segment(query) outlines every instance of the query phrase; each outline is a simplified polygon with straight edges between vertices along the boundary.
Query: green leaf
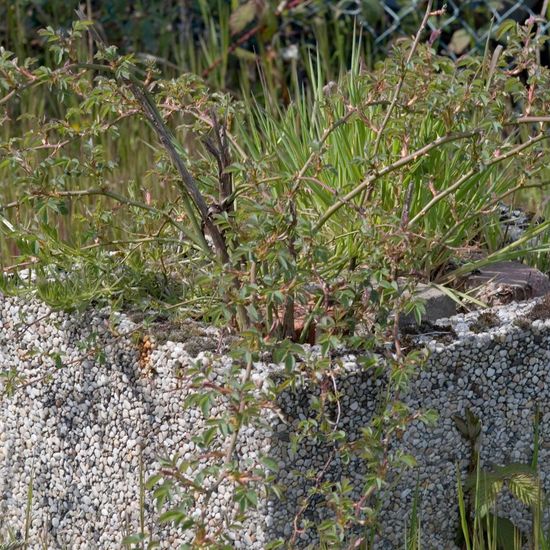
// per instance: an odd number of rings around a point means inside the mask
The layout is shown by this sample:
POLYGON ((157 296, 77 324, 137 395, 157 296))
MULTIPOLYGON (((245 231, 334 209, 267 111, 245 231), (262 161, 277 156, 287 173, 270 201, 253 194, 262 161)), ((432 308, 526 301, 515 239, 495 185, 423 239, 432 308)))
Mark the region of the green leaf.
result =
POLYGON ((260 460, 261 463, 272 472, 276 473, 279 471, 279 467, 277 461, 269 457, 262 457, 260 460))
POLYGON ((285 363, 285 368, 287 372, 290 372, 294 370, 296 363, 296 362, 295 358, 293 354, 288 354, 285 358, 284 365, 285 363))
POLYGON ((246 307, 246 310, 251 321, 256 323, 260 321, 260 317, 258 312, 254 305, 250 304, 246 307))
POLYGON ((149 477, 145 484, 145 488, 150 491, 157 483, 163 479, 163 478, 160 474, 156 474, 149 477))
POLYGON ((281 539, 277 539, 267 543, 265 547, 266 550, 277 550, 285 547, 285 541, 281 539))
POLYGON ((137 544, 145 540, 145 537, 143 533, 142 533, 130 535, 121 540, 123 545, 128 545, 137 544))
POLYGON ((469 46, 471 44, 472 38, 466 29, 459 29, 453 33, 449 46, 449 50, 455 54, 458 55, 462 54, 469 46))
POLYGON ((517 548, 516 542, 521 535, 518 529, 509 519, 489 514, 489 518, 488 525, 492 532, 496 532, 498 547, 502 550, 516 550, 517 548))
POLYGON ((510 31, 515 30, 517 25, 516 21, 511 19, 507 19, 500 24, 495 34, 497 40, 502 40, 504 36, 510 32, 510 31))
POLYGON ((410 468, 416 467, 417 463, 417 462, 414 456, 408 454, 404 454, 399 457, 400 462, 401 462, 406 466, 410 468))
POLYGON ((285 359, 287 355, 289 349, 285 346, 278 346, 273 349, 272 356, 273 362, 279 364, 277 363, 282 363, 285 359))
POLYGON ((198 444, 201 448, 208 448, 214 440, 217 432, 217 427, 211 427, 206 429, 203 433, 192 438, 194 442, 198 444))
POLYGON ((250 505, 254 508, 256 508, 258 503, 258 497, 256 492, 252 490, 248 490, 250 491, 247 491, 247 499, 250 505))
POLYGON ((251 62, 255 62, 257 59, 257 55, 254 53, 241 47, 235 49, 233 53, 236 57, 245 61, 251 62))
POLYGON ((188 528, 194 524, 193 520, 189 518, 188 519, 187 510, 182 507, 170 510, 162 514, 159 518, 159 523, 174 523, 175 525, 179 525, 183 528, 188 528))
POLYGON ((209 417, 211 407, 212 403, 211 396, 208 394, 201 397, 200 401, 200 405, 201 411, 203 415, 205 418, 209 417))
POLYGON ((62 359, 60 354, 56 353, 55 356, 55 368, 60 369, 64 366, 63 365, 62 359))
POLYGON ((242 4, 235 10, 233 12, 230 17, 229 22, 230 29, 232 34, 236 34, 242 31, 247 25, 253 21, 257 13, 257 3, 253 0, 248 0, 246 3, 242 4))
POLYGON ((256 492, 247 488, 246 486, 240 486, 235 489, 234 499, 238 504, 241 512, 244 512, 249 509, 257 507, 258 499, 256 492))
POLYGON ((230 424, 226 421, 224 421, 220 419, 217 423, 218 429, 221 434, 225 437, 226 437, 233 432, 232 428, 230 424))

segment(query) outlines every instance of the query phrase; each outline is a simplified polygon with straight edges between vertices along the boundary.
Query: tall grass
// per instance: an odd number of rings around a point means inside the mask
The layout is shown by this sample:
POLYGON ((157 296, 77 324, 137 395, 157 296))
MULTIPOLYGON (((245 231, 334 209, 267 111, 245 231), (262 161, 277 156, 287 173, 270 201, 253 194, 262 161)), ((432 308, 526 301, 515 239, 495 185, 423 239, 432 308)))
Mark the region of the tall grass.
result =
POLYGON ((480 424, 477 418, 468 412, 466 423, 456 419, 458 429, 467 440, 472 448, 472 452, 466 480, 462 480, 462 471, 458 464, 456 469, 460 543, 465 550, 520 550, 526 548, 537 550, 548 548, 549 541, 547 531, 548 513, 548 501, 545 495, 538 462, 540 446, 540 415, 537 405, 533 420, 533 456, 530 464, 512 463, 487 470, 482 466, 480 459, 480 424), (529 517, 531 525, 530 533, 522 532, 501 512, 500 505, 503 489, 507 489, 508 497, 512 497, 523 506, 524 518, 529 517))
MULTIPOLYGON (((525 195, 522 184, 518 186, 518 166, 515 159, 499 164, 489 162, 483 170, 473 170, 473 142, 466 136, 439 147, 409 165, 405 171, 388 172, 387 176, 373 178, 373 184, 356 193, 357 188, 364 185, 366 174, 376 171, 377 162, 388 165, 447 134, 451 128, 445 121, 446 99, 434 97, 428 83, 424 88, 416 72, 404 81, 403 103, 409 103, 418 115, 397 115, 389 124, 380 150, 376 151, 377 130, 387 107, 386 100, 369 101, 370 90, 381 84, 375 74, 361 70, 360 56, 357 49, 351 63, 351 71, 336 82, 329 85, 318 58, 309 60, 309 88, 294 87, 292 103, 285 109, 273 109, 253 101, 245 101, 246 119, 235 119, 236 132, 246 146, 248 162, 265 163, 268 150, 269 169, 264 178, 272 193, 286 193, 289 186, 296 192, 296 199, 312 221, 320 218, 329 239, 337 239, 340 244, 332 260, 343 265, 359 255, 358 222, 361 216, 369 217, 375 226, 386 218, 389 223, 401 224, 405 217, 413 226, 417 254, 425 247, 421 268, 425 278, 431 278, 434 268, 444 264, 463 247, 475 242, 484 243, 490 254, 499 252, 503 244, 497 209, 499 201, 521 201, 525 195), (338 199, 349 197, 347 204, 333 218, 324 217, 338 199), (430 106, 424 102, 423 97, 429 97, 430 106)), ((418 59, 416 71, 424 71, 426 82, 437 80, 439 71, 454 72, 457 83, 462 77, 450 62, 439 58, 436 69, 430 65, 431 61, 418 59)), ((483 115, 466 107, 452 124, 452 131, 458 134, 472 130, 483 115)), ((384 84, 391 88, 396 85, 399 73, 392 72, 392 60, 385 63, 384 84)), ((532 184, 541 186, 540 193, 547 193, 543 182, 537 176, 532 184)), ((546 263, 542 252, 538 259, 543 267, 546 263)), ((461 98, 452 99, 458 111, 461 98)), ((541 154, 547 154, 546 145, 541 144, 541 154)), ((463 92, 470 86, 463 80, 463 92)), ((512 246, 509 257, 517 253, 512 246)), ((499 139, 495 134, 495 149, 499 139)))
MULTIPOLYGON (((145 283, 152 295, 160 273, 163 286, 154 297, 165 301, 169 275, 179 275, 177 297, 207 317, 234 320, 234 311, 246 310, 244 328, 263 342, 274 324, 274 303, 294 313, 293 294, 309 306, 307 285, 314 281, 335 289, 345 275, 349 283, 338 298, 346 310, 363 307, 365 281, 373 291, 364 301, 376 308, 373 325, 386 309, 399 315, 399 278, 436 280, 453 259, 469 260, 464 250, 475 246, 488 254, 486 261, 517 255, 519 245, 548 230, 550 219, 536 227, 518 246, 503 247, 498 205, 523 191, 521 173, 532 170, 533 185, 544 186, 538 175, 548 159, 547 138, 539 123, 521 135, 510 95, 521 105, 528 91, 498 63, 489 63, 488 56, 463 61, 458 66, 417 42, 395 45, 394 54, 374 71, 364 70, 362 41, 354 38, 349 72, 324 61, 321 54, 328 49, 327 36, 319 40, 320 54, 313 56, 302 43, 302 57, 290 63, 290 79, 281 76, 288 68, 259 47, 261 95, 253 97, 244 75, 241 101, 221 92, 232 76, 230 56, 244 54, 231 49, 231 23, 228 10, 220 6, 219 27, 213 23, 204 36, 201 51, 182 52, 181 62, 206 75, 218 90, 210 95, 198 79, 188 75, 157 82, 147 90, 161 123, 145 125, 137 85, 132 79, 143 66, 121 78, 95 75, 93 80, 71 74, 81 88, 71 89, 67 81, 50 81, 50 88, 33 86, 8 105, 0 165, 3 224, 17 225, 16 241, 4 240, 2 253, 9 259, 20 251, 31 261, 38 257, 44 266, 68 266, 68 276, 38 287, 42 296, 70 302, 99 296, 118 299, 145 283), (227 237, 225 256, 216 264, 195 211, 189 212, 180 180, 170 164, 175 158, 192 169, 200 192, 223 213, 199 218, 227 237), (231 162, 214 161, 206 140, 218 129, 217 115, 227 124, 231 162), (220 181, 229 173, 234 177, 230 210, 214 202, 220 181), (51 151, 49 130, 56 141, 70 136, 51 151), (93 255, 101 246, 114 254, 93 255), (192 240, 194 226, 203 241, 192 240), (71 277, 82 266, 85 277, 71 277), (375 301, 387 290, 391 299, 375 301), (161 139, 171 131, 177 139, 161 139)), ((472 548, 496 547, 500 527, 490 514, 475 514, 473 529, 466 535, 472 548)), ((399 391, 416 367, 416 359, 400 353, 396 320, 392 329, 396 358, 396 387, 399 391)), ((486 478, 476 471, 474 508, 477 512, 489 499, 486 478)), ((421 524, 415 507, 408 545, 421 546, 421 524)), ((383 320, 373 342, 386 345, 389 334, 383 320)), ((239 416, 245 411, 244 389, 234 392, 239 416)), ((347 44, 337 39, 337 63, 344 63, 347 44)), ((336 347, 341 341, 328 330, 323 345, 336 347)), ((251 350, 243 350, 249 378, 254 363, 251 350)), ((459 504, 463 525, 470 519, 460 491, 459 504)), ((326 296, 316 296, 318 306, 309 310, 308 320, 317 314, 326 296)), ((137 543, 143 542, 146 518, 141 514, 137 543)), ((548 90, 541 85, 540 105, 549 104, 548 90)), ((88 41, 82 39, 79 55, 89 58, 88 41)), ((227 456, 229 461, 239 432, 235 431, 227 456)), ((373 449, 383 438, 364 439, 373 449)), ((239 60, 243 76, 251 61, 239 60)), ((537 252, 548 252, 548 245, 536 243, 537 252)), ((377 457, 386 460, 385 447, 377 457)))

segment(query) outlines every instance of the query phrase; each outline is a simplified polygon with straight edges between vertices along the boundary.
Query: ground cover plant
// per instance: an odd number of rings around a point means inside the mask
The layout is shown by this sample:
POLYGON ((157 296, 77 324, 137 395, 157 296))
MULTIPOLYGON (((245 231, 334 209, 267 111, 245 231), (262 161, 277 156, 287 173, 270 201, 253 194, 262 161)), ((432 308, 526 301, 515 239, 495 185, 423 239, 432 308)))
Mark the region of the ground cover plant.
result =
MULTIPOLYGON (((344 483, 339 489, 335 520, 316 526, 321 543, 333 547, 370 547, 378 527, 376 500, 390 471, 413 465, 414 459, 394 453, 390 442, 414 419, 434 420, 431 413, 408 410, 398 398, 426 357, 422 351, 403 348, 398 329, 401 312, 423 313, 412 291, 418 282, 445 282, 491 260, 520 257, 537 262, 548 252, 548 219, 530 228, 519 241, 506 245, 499 222, 499 205, 530 188, 544 189, 548 149, 549 71, 534 63, 539 40, 532 27, 508 26, 509 46, 455 62, 436 54, 425 34, 427 18, 434 15, 430 3, 415 38, 396 43, 391 56, 372 71, 365 70, 357 46, 348 72, 330 81, 315 55, 308 59, 308 87, 295 78, 284 109, 266 86, 262 100, 236 98, 219 90, 211 90, 193 73, 165 79, 153 63, 120 53, 102 39, 84 13, 67 34, 48 28, 41 34, 50 46, 50 65, 44 66, 4 50, 0 52, 1 117, 11 123, 0 144, 0 173, 3 179, 0 221, 5 247, 12 255, 1 282, 4 291, 30 291, 54 306, 75 309, 104 303, 154 317, 171 312, 222 325, 241 336, 234 370, 223 389, 209 387, 202 371, 188 373, 197 393, 186 405, 199 408, 211 423, 199 437, 202 449, 224 449, 216 466, 192 480, 190 493, 180 471, 200 463, 202 450, 190 463, 173 462, 147 485, 157 496, 163 519, 193 533, 192 547, 224 547, 233 524, 221 524, 215 536, 205 528, 205 518, 188 515, 197 498, 205 505, 216 485, 230 478, 238 485, 237 498, 243 514, 258 501, 257 489, 231 457, 242 428, 255 423, 260 408, 250 379, 255 361, 265 352, 286 366, 286 376, 274 396, 304 373, 324 387, 315 418, 304 422, 295 444, 314 438, 338 443, 342 458, 357 453, 368 466, 362 498, 353 502, 344 483), (385 404, 363 431, 363 440, 352 443, 326 420, 325 409, 339 397, 325 382, 330 378, 332 353, 343 346, 360 349, 365 367, 385 381, 385 404), (319 343, 322 358, 309 362, 306 341, 319 343), (210 418, 211 404, 221 399, 227 407, 221 417, 210 418), (166 494, 179 486, 185 497, 172 507, 166 494)), ((270 485, 272 464, 268 457, 254 468, 254 480, 270 485)), ((315 487, 329 501, 335 498, 334 486, 315 487)), ((145 546, 144 532, 126 542, 145 546)))

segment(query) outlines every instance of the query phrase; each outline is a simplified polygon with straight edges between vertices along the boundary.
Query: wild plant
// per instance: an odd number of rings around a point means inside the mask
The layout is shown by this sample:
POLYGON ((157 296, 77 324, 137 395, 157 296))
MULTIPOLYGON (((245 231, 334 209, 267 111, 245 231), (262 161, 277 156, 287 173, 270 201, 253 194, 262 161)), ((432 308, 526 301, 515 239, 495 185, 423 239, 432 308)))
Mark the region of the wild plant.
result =
POLYGON ((544 522, 542 510, 546 506, 538 467, 539 433, 539 412, 535 410, 534 427, 534 452, 531 464, 519 463, 511 463, 490 468, 484 467, 480 459, 482 428, 481 421, 467 408, 463 419, 457 415, 453 417, 458 431, 466 440, 470 447, 470 459, 467 465, 466 480, 462 481, 462 472, 457 464, 458 501, 460 520, 457 539, 461 546, 469 550, 521 550, 527 543, 529 548, 538 549, 547 544, 543 529, 544 522), (521 503, 532 510, 532 531, 530 539, 509 519, 498 510, 499 499, 505 490, 521 503))

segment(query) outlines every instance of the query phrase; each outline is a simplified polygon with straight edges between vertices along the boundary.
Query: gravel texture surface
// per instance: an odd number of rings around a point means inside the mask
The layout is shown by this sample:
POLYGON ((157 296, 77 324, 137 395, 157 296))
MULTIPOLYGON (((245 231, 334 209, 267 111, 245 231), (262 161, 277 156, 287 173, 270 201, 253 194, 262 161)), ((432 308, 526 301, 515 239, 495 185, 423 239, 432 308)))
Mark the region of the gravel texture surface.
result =
MULTIPOLYGON (((177 331, 153 330, 158 343, 152 348, 140 349, 129 335, 135 325, 123 315, 112 321, 105 312, 81 315, 52 312, 40 302, 0 297, 0 383, 5 391, 14 372, 25 380, 10 398, 3 395, 0 410, 0 532, 23 532, 28 489, 33 488, 29 548, 118 549, 123 536, 140 528, 140 476, 145 478, 159 470, 158 457, 178 453, 184 459, 198 451, 191 438, 204 426, 199 410, 181 408, 188 391, 179 374, 198 362, 206 367, 213 362, 212 383, 221 383, 232 364, 216 330, 188 324, 177 331)), ((441 420, 434 429, 415 422, 404 434, 398 446, 417 457, 419 467, 404 474, 384 497, 384 530, 376 546, 381 549, 401 547, 418 479, 424 548, 452 549, 457 517, 456 494, 456 464, 465 469, 470 450, 451 421, 454 414, 463 415, 467 406, 482 420, 482 459, 484 463, 530 462, 533 442, 532 420, 537 402, 541 412, 541 439, 540 460, 544 485, 550 485, 550 389, 547 382, 550 365, 550 320, 545 319, 544 307, 534 321, 529 313, 538 302, 534 300, 493 309, 494 314, 480 323, 479 314, 460 315, 438 322, 444 334, 450 324, 457 335, 452 338, 435 330, 419 337, 433 351, 429 362, 405 398, 415 411, 428 408, 438 410, 441 420)), ((278 413, 268 409, 262 413, 263 427, 244 428, 235 453, 243 467, 253 466, 264 453, 277 459, 280 469, 278 482, 285 488, 283 500, 260 498, 258 510, 243 524, 232 544, 235 548, 261 549, 277 536, 288 540, 292 533, 292 519, 311 482, 304 479, 306 471, 326 469, 324 480, 338 481, 347 476, 359 489, 364 467, 358 459, 346 465, 332 458, 332 449, 310 441, 291 454, 289 439, 300 421, 311 416, 311 392, 306 385, 280 395, 278 413)), ((374 413, 379 382, 361 370, 353 354, 335 358, 335 383, 342 395, 338 426, 353 438, 374 413)), ((234 486, 222 483, 212 497, 208 518, 213 528, 235 519, 234 486)), ((154 528, 155 509, 149 493, 145 497, 145 530, 161 541, 161 548, 176 548, 185 540, 171 528, 154 528)), ((259 392, 268 389, 277 366, 258 363, 252 378, 259 392)), ((312 499, 301 517, 315 521, 329 516, 321 500, 312 499)), ((523 508, 506 498, 502 508, 517 524, 525 526, 527 517, 523 508)), ((298 540, 298 546, 316 548, 314 532, 306 530, 298 540)))

